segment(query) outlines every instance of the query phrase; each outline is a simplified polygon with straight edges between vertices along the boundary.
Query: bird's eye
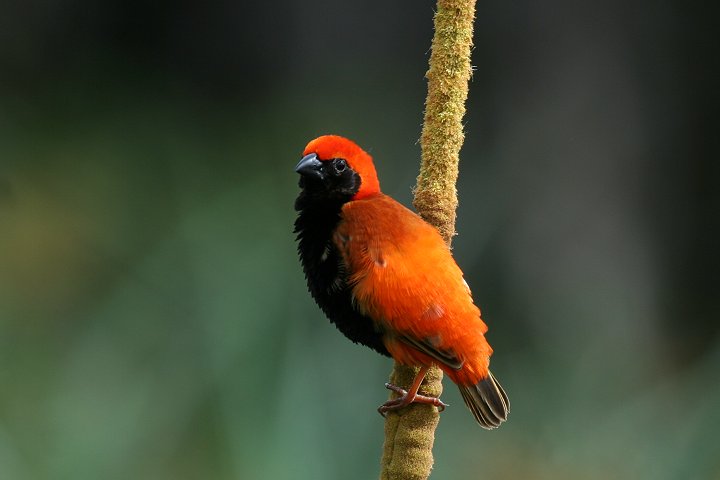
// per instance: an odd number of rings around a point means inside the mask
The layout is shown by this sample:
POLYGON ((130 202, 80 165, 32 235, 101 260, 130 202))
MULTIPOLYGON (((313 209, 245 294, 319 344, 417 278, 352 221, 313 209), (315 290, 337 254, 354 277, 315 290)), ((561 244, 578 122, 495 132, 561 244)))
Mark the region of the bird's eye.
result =
POLYGON ((334 168, 336 173, 339 174, 343 172, 347 169, 347 162, 343 159, 336 159, 334 163, 334 168))

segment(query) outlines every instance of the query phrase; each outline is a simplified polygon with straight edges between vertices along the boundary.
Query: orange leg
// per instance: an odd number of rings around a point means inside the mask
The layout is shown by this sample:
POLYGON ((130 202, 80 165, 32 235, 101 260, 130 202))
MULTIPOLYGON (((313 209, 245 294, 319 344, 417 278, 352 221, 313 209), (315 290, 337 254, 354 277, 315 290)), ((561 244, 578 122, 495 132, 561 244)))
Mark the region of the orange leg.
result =
POLYGON ((386 402, 378 408, 378 412, 384 417, 388 411, 396 410, 404 407, 412 403, 421 403, 430 404, 436 406, 441 413, 447 405, 438 398, 417 394, 418 390, 429 368, 424 366, 420 369, 408 391, 389 383, 385 383, 385 387, 401 395, 401 397, 386 402))

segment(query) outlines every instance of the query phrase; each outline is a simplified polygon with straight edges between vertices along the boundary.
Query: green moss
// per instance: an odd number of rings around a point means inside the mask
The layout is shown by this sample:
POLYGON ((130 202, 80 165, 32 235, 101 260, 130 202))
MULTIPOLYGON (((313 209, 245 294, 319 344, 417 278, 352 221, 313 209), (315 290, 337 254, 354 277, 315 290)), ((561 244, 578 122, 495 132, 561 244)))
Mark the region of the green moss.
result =
POLYGON ((422 161, 416 187, 414 205, 418 212, 430 223, 435 225, 449 244, 455 232, 455 213, 457 206, 457 197, 455 187, 458 175, 459 154, 464 138, 462 123, 468 91, 468 84, 471 74, 470 54, 471 50, 475 2, 471 0, 459 1, 446 1, 440 0, 435 18, 435 35, 431 50, 430 67, 426 75, 428 82, 428 91, 423 128, 421 136, 422 161))
MULTIPOLYGON (((381 480, 423 480, 428 478, 433 464, 432 450, 435 429, 439 421, 439 414, 435 407, 422 404, 413 404, 395 413, 389 413, 385 425, 385 443, 383 452, 381 480)), ((442 371, 435 366, 429 370, 424 382, 420 389, 421 394, 439 397, 442 392, 442 371)), ((411 384, 419 368, 396 365, 390 377, 390 383, 397 385, 407 385, 411 384)))
MULTIPOLYGON (((475 10, 475 0, 438 0, 437 11, 434 18, 434 34, 427 74, 428 88, 421 141, 421 164, 414 195, 414 207, 424 219, 436 227, 449 245, 455 233, 457 200, 456 183, 458 175, 459 152, 464 140, 462 121, 464 115, 471 69, 470 58, 475 10)), ((429 477, 433 462, 432 450, 435 429, 439 421, 439 414, 434 406, 413 404, 401 411, 388 413, 385 426, 385 441, 382 460, 381 480, 423 480, 429 477)), ((427 395, 439 396, 442 391, 442 371, 433 366, 420 389, 427 395)), ((418 369, 396 364, 389 380, 395 385, 406 386, 411 384, 418 369)))

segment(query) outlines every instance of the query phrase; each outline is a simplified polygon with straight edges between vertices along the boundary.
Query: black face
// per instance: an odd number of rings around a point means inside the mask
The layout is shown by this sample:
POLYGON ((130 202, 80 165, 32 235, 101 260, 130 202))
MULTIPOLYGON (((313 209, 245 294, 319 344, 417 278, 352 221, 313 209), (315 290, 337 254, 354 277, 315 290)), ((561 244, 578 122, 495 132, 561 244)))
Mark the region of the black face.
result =
POLYGON ((307 193, 315 197, 320 197, 349 200, 358 192, 361 182, 360 176, 350 167, 345 159, 338 158, 322 161, 318 159, 316 154, 310 154, 303 157, 296 167, 295 171, 301 175, 299 186, 307 193))
POLYGON ((344 204, 352 199, 360 188, 361 177, 350 168, 346 160, 337 158, 325 161, 319 160, 316 154, 308 154, 297 164, 296 171, 301 175, 300 182, 301 191, 294 206, 298 213, 295 225, 298 243, 298 251, 310 292, 323 311, 342 333, 355 342, 366 345, 384 355, 389 355, 382 340, 382 335, 372 320, 359 312, 352 299, 351 290, 347 280, 347 273, 340 254, 333 242, 333 234, 339 222, 344 204))

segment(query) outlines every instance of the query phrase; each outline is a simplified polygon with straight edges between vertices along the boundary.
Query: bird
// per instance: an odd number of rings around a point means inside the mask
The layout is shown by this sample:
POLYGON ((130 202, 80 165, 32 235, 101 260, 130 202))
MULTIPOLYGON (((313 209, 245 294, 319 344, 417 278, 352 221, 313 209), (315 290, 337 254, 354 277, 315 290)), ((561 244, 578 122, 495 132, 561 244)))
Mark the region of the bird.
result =
POLYGON ((299 174, 300 192, 295 202, 297 216, 294 227, 299 257, 311 296, 331 322, 348 338, 402 364, 420 368, 408 389, 387 383, 386 387, 401 395, 377 408, 382 416, 413 403, 431 404, 443 411, 447 405, 438 398, 419 394, 418 390, 429 368, 435 364, 458 386, 463 399, 480 427, 494 429, 507 419, 510 407, 507 394, 489 369, 489 360, 493 351, 485 337, 488 328, 472 298, 470 290, 449 248, 437 230, 414 212, 381 191, 372 157, 353 141, 338 135, 323 135, 308 142, 294 170, 299 174))

